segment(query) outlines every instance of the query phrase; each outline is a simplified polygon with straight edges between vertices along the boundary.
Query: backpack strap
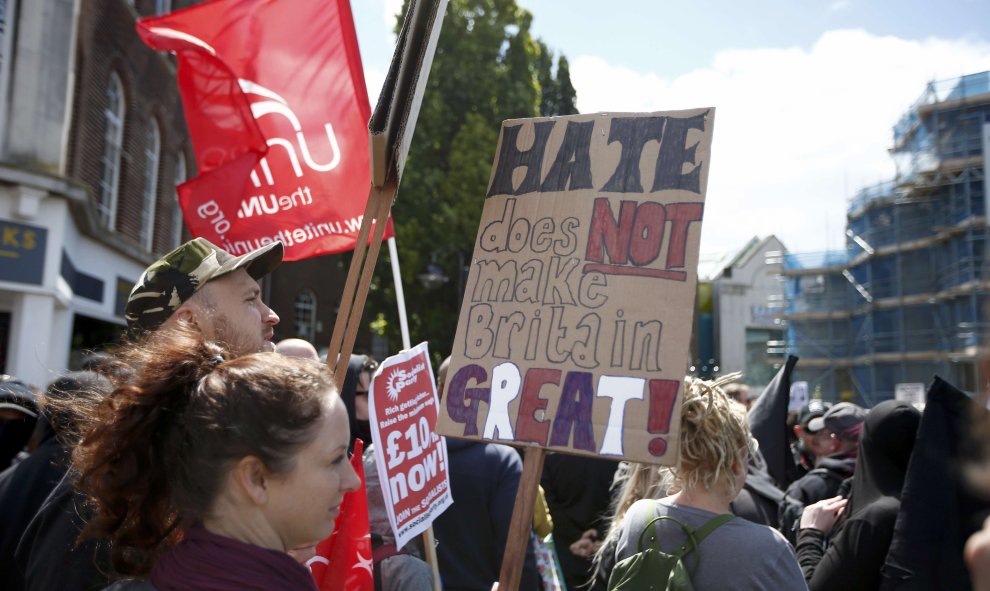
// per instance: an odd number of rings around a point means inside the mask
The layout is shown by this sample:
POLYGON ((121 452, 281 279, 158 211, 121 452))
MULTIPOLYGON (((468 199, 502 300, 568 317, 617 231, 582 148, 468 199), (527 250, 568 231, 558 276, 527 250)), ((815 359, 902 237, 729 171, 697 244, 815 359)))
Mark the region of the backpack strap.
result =
MULTIPOLYGON (((644 539, 644 535, 651 530, 651 526, 660 518, 654 515, 655 511, 655 503, 650 504, 650 509, 642 514, 643 526, 638 541, 637 552, 641 552, 645 549, 643 545, 644 539)), ((658 548, 655 536, 651 538, 651 544, 653 548, 658 549, 658 548)))
MULTIPOLYGON (((693 532, 694 534, 692 540, 696 548, 710 533, 711 533, 716 529, 734 519, 736 515, 728 514, 721 514, 711 519, 702 526, 693 532)), ((686 550, 686 544, 681 547, 686 550)))
MULTIPOLYGON (((722 514, 713 518, 696 530, 690 531, 687 540, 672 554, 683 560, 685 556, 693 551, 698 549, 702 541, 717 528, 736 518, 733 514, 722 514)), ((690 575, 693 580, 700 563, 700 553, 696 553, 693 566, 690 571, 690 575)), ((684 526, 686 530, 691 529, 684 526)))

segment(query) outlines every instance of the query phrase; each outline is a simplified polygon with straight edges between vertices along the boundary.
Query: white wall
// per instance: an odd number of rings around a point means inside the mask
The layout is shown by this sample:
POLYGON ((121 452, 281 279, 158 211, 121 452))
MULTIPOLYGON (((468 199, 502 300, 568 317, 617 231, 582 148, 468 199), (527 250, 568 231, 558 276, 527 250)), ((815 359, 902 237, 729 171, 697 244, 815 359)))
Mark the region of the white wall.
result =
POLYGON ((775 237, 771 236, 763 241, 751 256, 732 267, 731 277, 721 275, 713 280, 715 304, 716 338, 716 349, 720 366, 720 373, 746 372, 746 329, 755 327, 764 328, 778 328, 759 313, 765 310, 771 295, 781 293, 781 285, 777 277, 780 271, 780 265, 766 265, 766 253, 784 251, 784 245, 775 237))

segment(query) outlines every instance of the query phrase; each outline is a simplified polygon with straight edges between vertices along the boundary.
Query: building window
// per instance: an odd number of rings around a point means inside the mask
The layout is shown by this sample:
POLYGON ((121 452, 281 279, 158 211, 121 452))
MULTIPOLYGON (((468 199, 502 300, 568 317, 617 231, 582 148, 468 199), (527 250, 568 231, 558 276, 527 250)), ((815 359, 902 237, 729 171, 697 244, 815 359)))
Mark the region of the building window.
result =
POLYGON ((182 242, 183 226, 183 217, 180 204, 179 205, 177 187, 186 181, 187 174, 185 156, 181 152, 177 154, 176 161, 174 180, 176 190, 175 197, 173 204, 173 214, 171 230, 171 244, 173 248, 178 246, 182 242))
POLYGON ((171 6, 172 4, 171 0, 156 0, 155 9, 155 14, 159 15, 171 12, 172 8, 171 6))
POLYGON ((774 377, 777 371, 780 360, 778 356, 769 354, 771 347, 770 343, 783 340, 783 331, 773 329, 753 328, 745 328, 745 380, 748 385, 755 388, 765 387, 774 377))
POLYGON ((125 102, 123 86, 116 73, 111 73, 106 92, 106 106, 104 110, 105 128, 101 176, 99 186, 99 196, 97 207, 99 220, 106 227, 111 229, 115 228, 123 138, 123 131, 125 116, 125 102))
POLYGON ((147 250, 153 250, 153 241, 156 203, 157 199, 158 179, 158 172, 160 156, 161 140, 159 127, 155 119, 151 117, 147 130, 144 150, 145 168, 145 180, 143 191, 139 240, 142 246, 147 250))
POLYGON ((313 291, 309 289, 304 289, 297 295, 295 303, 295 332, 297 337, 308 341, 312 343, 315 342, 317 318, 317 304, 316 297, 313 291))

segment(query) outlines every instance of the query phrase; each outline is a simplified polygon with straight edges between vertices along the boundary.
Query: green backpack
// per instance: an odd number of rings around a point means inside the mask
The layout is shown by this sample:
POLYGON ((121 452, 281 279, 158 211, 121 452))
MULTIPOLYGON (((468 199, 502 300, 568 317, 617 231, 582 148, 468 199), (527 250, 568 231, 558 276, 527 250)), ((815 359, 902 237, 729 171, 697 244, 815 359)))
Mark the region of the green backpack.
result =
POLYGON ((699 545, 711 532, 734 518, 732 514, 723 514, 715 517, 696 530, 692 529, 678 520, 670 516, 646 517, 648 521, 639 537, 638 552, 618 562, 612 570, 607 587, 607 591, 693 591, 692 579, 697 571, 701 556, 696 552, 690 575, 682 559, 689 553, 698 549, 699 545), (669 520, 679 524, 688 539, 676 550, 669 554, 659 550, 652 525, 661 520, 669 520), (651 547, 644 549, 644 534, 651 532, 651 547))

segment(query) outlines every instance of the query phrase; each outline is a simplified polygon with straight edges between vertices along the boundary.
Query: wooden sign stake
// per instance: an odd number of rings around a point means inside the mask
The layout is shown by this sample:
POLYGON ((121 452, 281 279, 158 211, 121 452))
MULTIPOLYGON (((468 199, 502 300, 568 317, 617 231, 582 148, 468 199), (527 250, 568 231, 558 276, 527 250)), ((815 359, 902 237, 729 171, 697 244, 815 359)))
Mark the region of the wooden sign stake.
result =
POLYGON ((546 454, 546 449, 535 447, 526 447, 522 475, 517 493, 499 576, 499 591, 518 591, 529 538, 533 527, 534 510, 546 454))

